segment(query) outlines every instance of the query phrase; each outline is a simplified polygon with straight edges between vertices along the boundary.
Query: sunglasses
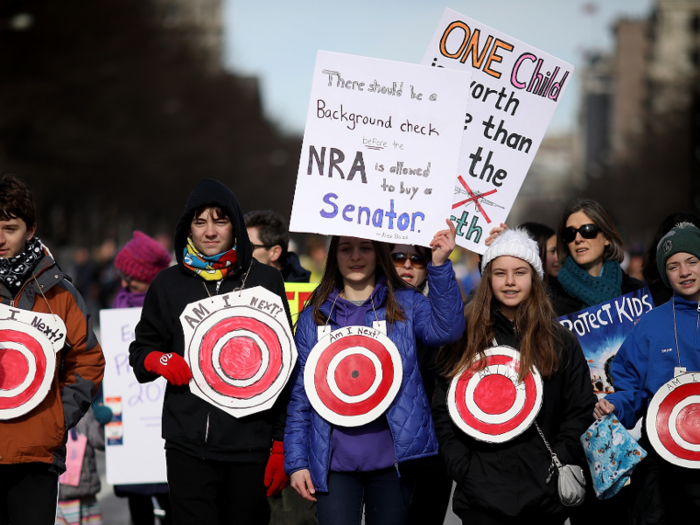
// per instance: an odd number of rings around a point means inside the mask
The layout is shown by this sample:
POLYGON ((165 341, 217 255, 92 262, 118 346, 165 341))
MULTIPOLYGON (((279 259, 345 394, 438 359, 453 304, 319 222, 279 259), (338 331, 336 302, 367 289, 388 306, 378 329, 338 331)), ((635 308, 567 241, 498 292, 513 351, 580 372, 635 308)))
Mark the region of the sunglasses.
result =
MULTIPOLYGON (((428 263, 428 257, 424 255, 420 254, 411 254, 410 257, 410 261, 412 266, 417 269, 422 269, 426 267, 428 263)), ((405 262, 409 258, 407 254, 402 252, 391 253, 392 260, 395 267, 399 267, 404 266, 405 262)))
POLYGON ((601 230, 596 224, 585 224, 577 229, 572 227, 568 227, 563 230, 562 236, 562 240, 567 244, 571 243, 575 240, 577 233, 581 235, 582 238, 587 239, 593 239, 597 237, 601 230))

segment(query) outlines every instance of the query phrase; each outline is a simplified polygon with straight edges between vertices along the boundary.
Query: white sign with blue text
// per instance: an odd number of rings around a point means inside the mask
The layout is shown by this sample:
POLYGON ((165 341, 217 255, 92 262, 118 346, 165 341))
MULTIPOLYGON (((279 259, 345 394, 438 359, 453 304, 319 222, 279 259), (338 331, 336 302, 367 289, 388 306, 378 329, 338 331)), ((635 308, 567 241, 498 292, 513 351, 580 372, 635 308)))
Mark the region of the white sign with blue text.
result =
POLYGON ((462 142, 464 114, 467 110, 471 73, 322 51, 317 56, 290 225, 290 231, 350 236, 393 243, 428 245, 436 232, 446 228, 445 219, 449 217, 455 176, 462 142))
POLYGON ((120 308, 100 311, 101 343, 106 363, 103 385, 105 402, 113 411, 113 419, 105 428, 107 482, 113 484, 159 483, 167 481, 164 448, 164 441, 161 436, 162 409, 166 383, 163 378, 144 384, 139 383, 129 363, 129 345, 134 339, 134 330, 140 319, 142 308, 120 308))

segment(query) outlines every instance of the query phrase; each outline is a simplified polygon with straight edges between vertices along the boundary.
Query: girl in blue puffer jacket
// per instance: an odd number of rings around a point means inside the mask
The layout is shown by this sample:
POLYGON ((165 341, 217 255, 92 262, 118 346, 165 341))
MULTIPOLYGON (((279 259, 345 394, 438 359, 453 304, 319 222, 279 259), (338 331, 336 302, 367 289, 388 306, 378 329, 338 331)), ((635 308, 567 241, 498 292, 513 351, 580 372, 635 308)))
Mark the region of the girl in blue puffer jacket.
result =
POLYGON ((285 467, 292 485, 303 498, 317 502, 319 524, 359 525, 364 504, 367 523, 399 524, 406 523, 414 479, 408 461, 438 454, 438 446, 428 400, 422 383, 416 352, 416 341, 435 348, 457 340, 465 328, 461 296, 449 258, 455 246, 455 228, 448 220, 451 229, 438 232, 431 243, 432 261, 428 268, 428 280, 431 292, 429 299, 399 278, 391 261, 388 244, 350 237, 334 237, 331 242, 323 278, 298 320, 295 339, 299 355, 291 380, 292 389, 284 441, 285 467), (318 327, 328 325, 334 330, 348 326, 371 326, 375 320, 386 321, 388 336, 398 349, 404 374, 398 392, 386 411, 372 422, 356 427, 344 427, 330 424, 312 407, 304 387, 304 370, 310 352, 318 340, 318 327))

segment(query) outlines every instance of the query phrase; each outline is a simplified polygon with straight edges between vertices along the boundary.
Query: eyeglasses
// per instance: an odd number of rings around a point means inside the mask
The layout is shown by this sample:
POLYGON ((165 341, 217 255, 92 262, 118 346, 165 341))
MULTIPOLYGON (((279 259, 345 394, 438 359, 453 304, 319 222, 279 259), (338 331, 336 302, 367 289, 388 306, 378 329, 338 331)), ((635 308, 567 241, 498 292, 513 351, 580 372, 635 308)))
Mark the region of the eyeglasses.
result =
POLYGON ((265 245, 261 244, 257 244, 251 243, 252 246, 254 250, 258 248, 268 249, 272 247, 265 245))
POLYGON ((391 253, 392 260, 395 267, 399 267, 403 266, 408 258, 415 269, 422 269, 426 267, 428 263, 428 259, 425 255, 419 254, 413 254, 409 257, 406 253, 400 252, 391 253))
POLYGON ((578 232, 583 239, 592 239, 596 238, 598 234, 602 230, 595 224, 586 224, 578 228, 568 227, 563 230, 562 236, 562 240, 567 244, 571 243, 575 240, 578 232))

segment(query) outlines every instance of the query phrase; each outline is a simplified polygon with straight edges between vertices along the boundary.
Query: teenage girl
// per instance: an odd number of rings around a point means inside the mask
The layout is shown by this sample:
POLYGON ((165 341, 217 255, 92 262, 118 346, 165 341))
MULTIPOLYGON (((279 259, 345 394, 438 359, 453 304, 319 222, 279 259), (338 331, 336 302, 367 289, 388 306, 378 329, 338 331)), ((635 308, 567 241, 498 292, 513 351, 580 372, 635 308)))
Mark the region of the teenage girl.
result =
POLYGON ((543 379, 543 404, 535 420, 562 464, 586 465, 579 438, 593 421, 592 413, 596 400, 591 386, 589 369, 577 340, 556 321, 542 281, 543 272, 537 244, 521 230, 507 230, 492 241, 482 259, 483 275, 475 294, 465 310, 466 330, 460 341, 443 349, 438 360, 440 368, 433 404, 433 414, 441 450, 448 472, 458 484, 452 501, 454 512, 468 525, 521 523, 560 524, 567 519, 567 510, 558 499, 556 474, 546 483, 552 458, 534 424, 519 435, 504 443, 491 443, 474 439, 460 430, 449 416, 446 398, 450 381, 462 371, 481 361, 485 351, 494 344, 512 347, 520 351, 520 370, 518 380, 523 382, 532 367, 536 367, 543 379))
POLYGON ((437 232, 431 244, 431 261, 428 265, 429 299, 408 285, 398 276, 391 259, 389 245, 352 237, 334 237, 331 242, 324 274, 307 307, 300 315, 295 334, 298 358, 291 380, 292 390, 284 442, 286 470, 291 477, 291 484, 302 497, 316 502, 319 524, 360 525, 364 505, 366 524, 406 524, 415 475, 410 461, 438 454, 438 447, 428 401, 419 370, 416 348, 418 342, 435 347, 456 341, 464 329, 461 295, 448 257, 455 246, 455 228, 450 222, 450 229, 437 232), (311 407, 304 386, 304 370, 309 353, 318 341, 318 326, 330 325, 333 330, 352 325, 370 326, 377 319, 386 321, 388 336, 400 351, 403 377, 398 393, 385 413, 370 423, 352 428, 331 425, 311 407))

